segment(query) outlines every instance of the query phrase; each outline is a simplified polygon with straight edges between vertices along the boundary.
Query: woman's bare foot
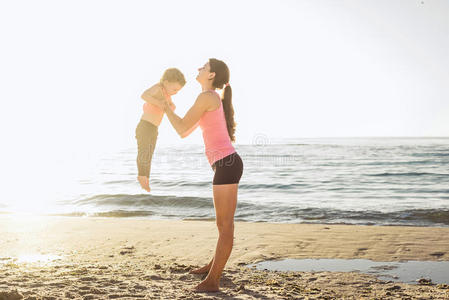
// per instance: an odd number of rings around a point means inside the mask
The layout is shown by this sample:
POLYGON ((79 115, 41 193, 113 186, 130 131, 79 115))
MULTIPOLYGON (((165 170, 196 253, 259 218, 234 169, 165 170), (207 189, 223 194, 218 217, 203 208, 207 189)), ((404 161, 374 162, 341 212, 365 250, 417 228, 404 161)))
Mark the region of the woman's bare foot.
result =
POLYGON ((210 262, 210 263, 203 267, 197 269, 191 270, 190 269, 189 274, 207 274, 209 271, 212 265, 213 261, 213 258, 210 262))
POLYGON ((208 265, 204 266, 204 267, 192 270, 189 271, 189 274, 206 274, 208 273, 210 269, 210 265, 208 265))
POLYGON ((219 290, 219 284, 217 283, 211 282, 211 280, 208 280, 206 279, 196 286, 194 289, 195 292, 218 292, 219 290))
POLYGON ((142 188, 148 192, 150 192, 151 188, 150 190, 149 182, 149 178, 145 176, 138 176, 137 178, 142 188))

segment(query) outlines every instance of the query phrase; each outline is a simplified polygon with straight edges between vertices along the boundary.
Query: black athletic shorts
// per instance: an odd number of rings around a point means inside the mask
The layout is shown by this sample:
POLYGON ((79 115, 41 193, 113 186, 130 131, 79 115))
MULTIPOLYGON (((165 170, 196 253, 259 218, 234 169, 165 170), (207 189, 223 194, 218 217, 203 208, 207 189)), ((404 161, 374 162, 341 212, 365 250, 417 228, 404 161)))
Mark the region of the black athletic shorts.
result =
POLYGON ((241 177, 243 173, 243 163, 240 156, 235 152, 213 163, 212 168, 215 173, 213 180, 213 185, 234 184, 239 182, 241 177))

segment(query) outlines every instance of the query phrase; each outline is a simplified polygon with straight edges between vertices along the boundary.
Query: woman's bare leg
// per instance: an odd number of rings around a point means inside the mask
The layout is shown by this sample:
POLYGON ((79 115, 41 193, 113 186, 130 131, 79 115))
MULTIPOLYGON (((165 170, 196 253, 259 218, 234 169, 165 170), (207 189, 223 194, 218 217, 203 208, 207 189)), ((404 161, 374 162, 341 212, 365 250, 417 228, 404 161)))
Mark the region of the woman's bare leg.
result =
POLYGON ((214 203, 216 215, 216 222, 219 234, 219 236, 213 261, 209 272, 206 278, 199 285, 195 287, 196 291, 219 291, 219 283, 222 272, 231 253, 233 245, 234 231, 234 218, 237 202, 238 184, 227 184, 225 185, 214 185, 213 188, 214 203))

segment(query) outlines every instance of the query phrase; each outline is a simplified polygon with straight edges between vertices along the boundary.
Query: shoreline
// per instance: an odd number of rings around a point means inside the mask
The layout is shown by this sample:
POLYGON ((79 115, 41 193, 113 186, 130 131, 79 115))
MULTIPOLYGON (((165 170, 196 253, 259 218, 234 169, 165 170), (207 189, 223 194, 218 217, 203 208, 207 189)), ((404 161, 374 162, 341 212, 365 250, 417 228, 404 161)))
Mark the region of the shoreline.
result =
MULTIPOLYGON (((0 275, 0 293, 16 288, 23 295, 60 295, 55 297, 94 295, 100 296, 138 293, 144 297, 198 297, 189 289, 201 281, 201 276, 188 274, 190 268, 206 264, 213 254, 218 235, 213 221, 150 220, 122 218, 42 216, 16 216, 2 214, 0 218, 0 275), (48 262, 18 262, 15 258, 32 254, 57 256, 61 258, 48 262), (104 294, 94 294, 97 290, 104 294)), ((317 298, 332 295, 349 299, 355 295, 373 297, 436 295, 435 299, 449 297, 449 290, 442 285, 422 285, 386 282, 371 275, 353 272, 283 272, 254 270, 244 266, 262 261, 292 258, 341 258, 346 259, 361 258, 376 261, 424 260, 429 261, 449 261, 449 228, 442 227, 314 224, 301 224, 236 222, 234 247, 222 277, 222 287, 220 293, 204 294, 200 297, 238 297, 242 299, 255 299, 263 296, 288 299, 305 296, 317 298)))
MULTIPOLYGON (((50 217, 75 218, 108 219, 126 219, 135 220, 158 221, 187 221, 210 222, 216 221, 214 217, 206 218, 191 217, 185 218, 174 217, 172 218, 164 216, 150 217, 146 215, 138 216, 123 216, 109 215, 111 212, 89 213, 82 212, 64 213, 48 213, 36 214, 32 213, 0 211, 0 216, 17 216, 21 217, 25 216, 40 217, 50 217)), ((236 219, 235 222, 242 223, 267 224, 283 224, 306 225, 327 225, 362 226, 371 226, 378 227, 376 226, 387 227, 408 227, 431 228, 449 228, 449 225, 439 223, 435 223, 435 225, 403 224, 389 223, 385 224, 371 223, 366 224, 362 223, 326 222, 306 222, 264 221, 242 220, 236 219)))

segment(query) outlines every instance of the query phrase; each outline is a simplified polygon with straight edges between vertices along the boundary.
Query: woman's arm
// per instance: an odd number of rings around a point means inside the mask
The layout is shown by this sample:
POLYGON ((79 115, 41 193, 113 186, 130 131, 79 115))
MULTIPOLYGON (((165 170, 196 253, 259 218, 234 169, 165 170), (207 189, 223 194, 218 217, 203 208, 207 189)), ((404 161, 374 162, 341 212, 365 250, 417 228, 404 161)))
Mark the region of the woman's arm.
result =
POLYGON ((177 115, 170 109, 169 104, 165 101, 165 111, 168 118, 170 122, 174 128, 181 137, 185 137, 193 131, 198 125, 200 119, 204 112, 208 110, 211 103, 210 99, 213 96, 208 93, 201 93, 198 97, 194 104, 189 110, 183 118, 182 118, 177 115))
POLYGON ((155 84, 150 88, 144 91, 144 92, 141 96, 142 99, 148 103, 154 104, 155 105, 162 109, 164 109, 164 99, 162 96, 162 91, 159 85, 160 84, 155 84))
POLYGON ((181 138, 184 138, 190 135, 199 125, 199 120, 195 125, 180 135, 181 138))

